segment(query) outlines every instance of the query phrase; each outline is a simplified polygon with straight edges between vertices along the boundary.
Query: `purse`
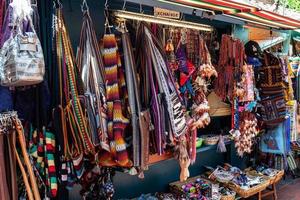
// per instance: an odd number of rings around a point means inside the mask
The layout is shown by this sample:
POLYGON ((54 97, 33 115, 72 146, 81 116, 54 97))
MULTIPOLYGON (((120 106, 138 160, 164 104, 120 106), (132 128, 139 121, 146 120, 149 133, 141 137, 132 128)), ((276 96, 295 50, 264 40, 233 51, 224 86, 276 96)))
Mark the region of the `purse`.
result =
POLYGON ((41 45, 38 37, 33 26, 31 16, 27 16, 23 19, 18 19, 15 27, 11 34, 10 38, 4 42, 3 47, 0 52, 0 85, 10 87, 19 86, 24 86, 37 84, 43 81, 45 70, 45 66, 43 53, 41 45), (31 32, 27 32, 23 33, 22 28, 24 21, 28 21, 30 26, 31 32))

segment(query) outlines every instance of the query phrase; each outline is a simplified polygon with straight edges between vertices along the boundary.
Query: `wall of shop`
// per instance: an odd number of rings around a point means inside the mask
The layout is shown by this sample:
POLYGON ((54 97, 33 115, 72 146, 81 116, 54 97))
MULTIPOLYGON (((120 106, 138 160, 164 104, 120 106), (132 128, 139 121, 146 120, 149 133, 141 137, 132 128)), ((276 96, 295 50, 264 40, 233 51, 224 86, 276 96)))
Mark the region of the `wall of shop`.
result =
POLYGON ((244 27, 241 25, 233 25, 233 31, 232 31, 234 36, 238 38, 245 43, 249 41, 249 29, 244 27))
MULTIPOLYGON (((116 192, 115 198, 131 198, 139 196, 142 193, 165 191, 168 189, 168 184, 178 180, 180 171, 178 162, 172 158, 149 166, 149 170, 145 172, 145 179, 140 179, 136 176, 132 176, 121 172, 117 172, 113 180, 115 186, 116 192)), ((198 151, 196 163, 190 167, 190 175, 193 176, 199 175, 205 171, 204 166, 210 166, 214 167, 225 162, 229 162, 236 166, 243 167, 244 161, 236 157, 234 145, 230 144, 227 147, 228 153, 216 153, 216 148, 214 147, 204 148, 198 151)), ((82 18, 81 5, 82 0, 64 0, 63 3, 63 8, 65 20, 73 47, 74 53, 79 41, 82 18)), ((104 31, 104 0, 101 1, 87 0, 90 12, 98 38, 100 38, 104 31)), ((230 117, 213 118, 211 124, 204 130, 200 130, 198 134, 218 134, 221 129, 230 130, 230 117)), ((201 23, 208 24, 218 28, 220 30, 219 34, 227 33, 231 34, 231 24, 227 23, 202 19, 192 16, 186 16, 186 19, 201 23)), ((117 0, 108 1, 111 9, 122 9, 123 5, 123 1, 117 0)), ((45 13, 49 12, 48 7, 51 5, 45 5, 45 2, 41 1, 43 10, 42 11, 41 16, 45 23, 49 23, 45 13)), ((69 193, 70 199, 76 200, 80 198, 79 192, 80 188, 79 188, 69 193)), ((127 2, 126 7, 127 10, 135 11, 139 11, 139 6, 127 2)), ((246 35, 245 30, 239 29, 235 29, 240 31, 234 34, 245 39, 246 39, 246 35)), ((150 7, 143 6, 144 13, 150 12, 150 7)), ((47 33, 44 36, 44 42, 49 42, 49 38, 47 38, 47 33)), ((45 30, 45 32, 52 30, 50 28, 45 30)))

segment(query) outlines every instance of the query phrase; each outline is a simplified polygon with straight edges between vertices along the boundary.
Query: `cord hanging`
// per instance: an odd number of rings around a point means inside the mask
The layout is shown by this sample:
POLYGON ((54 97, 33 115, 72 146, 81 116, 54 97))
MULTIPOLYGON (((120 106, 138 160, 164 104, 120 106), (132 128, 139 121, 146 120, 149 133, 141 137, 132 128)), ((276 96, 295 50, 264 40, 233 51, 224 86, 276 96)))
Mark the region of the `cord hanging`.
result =
POLYGON ((104 6, 104 10, 105 24, 104 23, 105 27, 104 32, 107 33, 107 29, 109 33, 111 33, 111 29, 112 27, 109 23, 109 17, 108 19, 109 15, 109 12, 108 7, 109 9, 108 0, 106 0, 104 6))
POLYGON ((82 13, 83 12, 88 12, 89 11, 89 7, 86 0, 83 0, 81 6, 82 13))
POLYGON ((125 11, 126 9, 126 0, 124 0, 123 6, 122 9, 123 10, 125 11))

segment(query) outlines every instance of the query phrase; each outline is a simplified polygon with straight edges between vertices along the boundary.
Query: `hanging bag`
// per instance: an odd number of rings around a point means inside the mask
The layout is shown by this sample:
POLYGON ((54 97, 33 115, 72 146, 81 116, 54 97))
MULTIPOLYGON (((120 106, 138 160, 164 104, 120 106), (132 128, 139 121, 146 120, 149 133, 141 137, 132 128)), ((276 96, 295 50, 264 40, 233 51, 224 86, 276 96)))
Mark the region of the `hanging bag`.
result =
POLYGON ((43 53, 41 45, 38 37, 33 26, 31 16, 24 16, 26 17, 16 19, 16 22, 10 37, 4 44, 0 52, 0 85, 9 87, 16 86, 24 86, 37 84, 43 81, 43 77, 45 72, 45 66, 43 53), (31 32, 23 32, 22 28, 24 22, 28 22, 30 27, 31 32))

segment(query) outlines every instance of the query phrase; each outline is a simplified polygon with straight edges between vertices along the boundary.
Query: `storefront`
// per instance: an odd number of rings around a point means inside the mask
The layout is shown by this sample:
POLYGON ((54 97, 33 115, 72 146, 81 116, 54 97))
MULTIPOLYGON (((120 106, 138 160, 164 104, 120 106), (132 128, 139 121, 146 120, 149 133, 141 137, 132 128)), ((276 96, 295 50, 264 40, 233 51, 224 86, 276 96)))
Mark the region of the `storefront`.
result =
POLYGON ((297 35, 291 33, 300 27, 300 22, 253 6, 226 0, 205 0, 201 1, 187 0, 154 0, 58 1, 39 1, 30 3, 26 0, 15 0, 11 3, 5 0, 0 0, 1 49, 0 54, 0 126, 2 149, 2 161, 9 164, 3 166, 1 173, 4 181, 0 185, 4 192, 1 199, 17 199, 25 196, 30 199, 41 199, 45 197, 56 199, 131 199, 147 194, 139 199, 151 199, 150 194, 159 199, 180 199, 184 198, 199 199, 221 199, 221 194, 232 200, 235 196, 246 197, 257 195, 261 198, 266 188, 272 186, 271 194, 275 197, 274 186, 280 181, 284 174, 297 176, 297 153, 300 147, 298 126, 299 74, 299 61, 292 55, 297 53, 297 35), (13 178, 7 178, 10 172, 13 178))

